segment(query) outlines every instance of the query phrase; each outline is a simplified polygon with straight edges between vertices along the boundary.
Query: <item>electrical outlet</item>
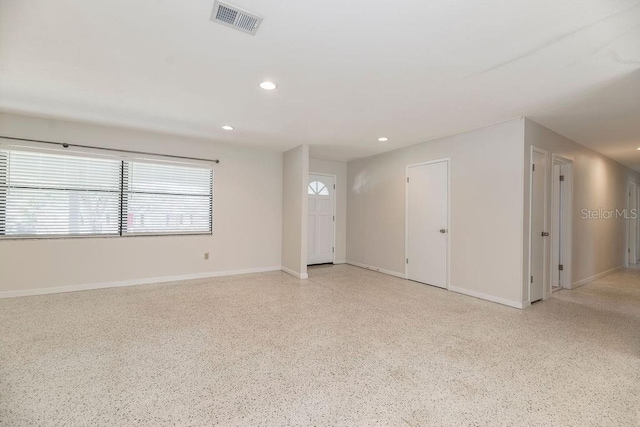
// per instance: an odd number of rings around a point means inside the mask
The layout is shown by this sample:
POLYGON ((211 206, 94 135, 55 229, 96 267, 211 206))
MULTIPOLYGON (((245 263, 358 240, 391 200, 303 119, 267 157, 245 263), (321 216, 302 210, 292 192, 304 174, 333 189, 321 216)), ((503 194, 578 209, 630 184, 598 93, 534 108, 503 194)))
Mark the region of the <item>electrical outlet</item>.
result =
POLYGON ((206 252, 204 254, 204 260, 209 260, 209 254, 210 253, 206 252))

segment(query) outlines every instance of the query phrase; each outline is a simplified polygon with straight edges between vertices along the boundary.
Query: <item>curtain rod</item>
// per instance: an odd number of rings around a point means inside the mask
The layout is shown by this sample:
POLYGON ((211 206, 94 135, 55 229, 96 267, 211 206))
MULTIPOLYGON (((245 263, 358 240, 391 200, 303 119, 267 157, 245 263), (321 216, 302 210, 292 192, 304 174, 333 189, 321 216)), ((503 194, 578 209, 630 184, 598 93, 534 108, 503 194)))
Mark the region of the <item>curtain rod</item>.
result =
POLYGON ((162 154, 139 151, 119 149, 112 149, 108 148, 91 146, 76 144, 64 143, 41 140, 3 136, 0 135, 0 138, 21 141, 33 142, 61 146, 65 148, 73 147, 108 151, 142 155, 148 155, 157 156, 175 159, 188 160, 203 161, 207 162, 220 163, 219 159, 209 159, 193 157, 182 156, 162 154))

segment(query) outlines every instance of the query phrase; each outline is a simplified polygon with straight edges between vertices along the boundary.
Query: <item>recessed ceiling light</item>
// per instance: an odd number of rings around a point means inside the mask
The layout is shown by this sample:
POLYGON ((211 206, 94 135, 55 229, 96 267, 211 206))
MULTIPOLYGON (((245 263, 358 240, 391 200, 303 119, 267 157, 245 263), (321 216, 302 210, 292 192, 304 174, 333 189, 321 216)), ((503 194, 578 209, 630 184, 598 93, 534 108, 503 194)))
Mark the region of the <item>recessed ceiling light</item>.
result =
POLYGON ((388 138, 386 137, 382 137, 378 138, 378 141, 381 142, 387 142, 388 140, 388 138))
POLYGON ((269 81, 265 81, 260 84, 260 87, 265 90, 273 90, 277 88, 277 85, 274 83, 269 81))
POLYGON ((222 129, 229 131, 234 130, 234 127, 228 125, 224 125, 223 127, 222 125, 222 129))
POLYGON ((638 150, 639 151, 640 151, 640 147, 636 149, 638 150))

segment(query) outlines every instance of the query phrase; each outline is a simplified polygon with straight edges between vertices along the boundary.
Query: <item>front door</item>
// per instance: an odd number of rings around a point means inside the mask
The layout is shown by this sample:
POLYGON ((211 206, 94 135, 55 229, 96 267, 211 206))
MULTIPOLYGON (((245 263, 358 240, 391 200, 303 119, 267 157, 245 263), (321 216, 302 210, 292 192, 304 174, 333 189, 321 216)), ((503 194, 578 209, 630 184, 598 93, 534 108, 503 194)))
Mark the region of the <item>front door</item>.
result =
POLYGON ((332 263, 334 259, 334 229, 335 219, 334 214, 335 192, 335 177, 331 176, 310 174, 309 178, 308 191, 308 265, 327 263, 332 263))

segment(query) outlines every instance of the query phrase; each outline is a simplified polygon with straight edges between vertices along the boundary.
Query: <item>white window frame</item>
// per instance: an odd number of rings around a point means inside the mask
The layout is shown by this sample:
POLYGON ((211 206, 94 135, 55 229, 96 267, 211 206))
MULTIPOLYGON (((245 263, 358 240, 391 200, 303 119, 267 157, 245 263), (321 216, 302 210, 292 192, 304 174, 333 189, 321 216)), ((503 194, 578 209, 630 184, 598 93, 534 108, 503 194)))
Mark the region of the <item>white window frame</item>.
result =
MULTIPOLYGON (((168 161, 164 158, 147 155, 140 157, 124 156, 116 151, 83 148, 63 149, 53 149, 37 143, 19 144, 0 138, 0 150, 11 151, 28 151, 46 154, 55 154, 88 158, 105 158, 120 161, 122 165, 126 162, 146 162, 154 164, 171 164, 184 167, 193 167, 206 169, 211 171, 210 180, 209 231, 173 231, 163 232, 159 231, 147 232, 124 232, 123 227, 124 204, 123 171, 123 166, 120 171, 120 198, 119 202, 120 212, 118 219, 119 225, 117 234, 88 234, 14 235, 0 234, 0 241, 7 240, 40 240, 63 239, 106 238, 138 237, 175 236, 195 236, 212 235, 214 228, 214 202, 215 172, 212 162, 200 161, 168 161)), ((6 208, 6 201, 0 192, 0 209, 6 208)), ((0 176, 0 178, 9 179, 9 172, 6 177, 0 176)), ((0 229, 0 233, 4 233, 5 229, 0 229)))

